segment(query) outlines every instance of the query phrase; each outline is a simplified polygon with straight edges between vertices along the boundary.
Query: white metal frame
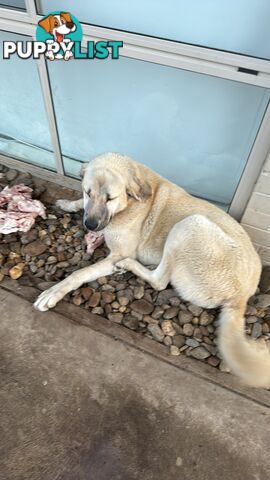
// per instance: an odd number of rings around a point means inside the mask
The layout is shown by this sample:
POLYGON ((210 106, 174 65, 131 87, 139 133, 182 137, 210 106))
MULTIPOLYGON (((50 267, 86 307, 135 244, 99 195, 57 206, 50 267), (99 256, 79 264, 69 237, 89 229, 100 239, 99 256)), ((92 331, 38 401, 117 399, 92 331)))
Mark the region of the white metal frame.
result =
MULTIPOLYGON (((92 40, 123 40, 124 46, 121 50, 121 55, 150 62, 190 71, 209 75, 266 88, 270 88, 270 62, 266 60, 181 43, 173 41, 150 37, 86 24, 82 24, 84 35, 83 45, 92 40), (253 74, 238 69, 247 69, 257 73, 253 74)), ((238 219, 241 218, 270 146, 270 106, 268 106, 261 126, 248 159, 247 164, 233 199, 229 212, 238 219)), ((38 68, 44 101, 54 152, 57 172, 57 182, 70 185, 70 179, 65 176, 62 156, 57 127, 46 62, 44 58, 38 61, 38 68)), ((37 22, 42 18, 37 12, 35 0, 26 0, 26 12, 4 8, 0 8, 0 30, 21 34, 35 38, 37 22)), ((5 163, 16 163, 17 168, 23 166, 24 162, 0 155, 0 160, 5 163)), ((32 167, 42 176, 48 176, 48 172, 38 167, 32 167)), ((50 176, 56 175, 52 172, 50 176)))
POLYGON ((61 152, 61 148, 59 139, 57 126, 50 84, 47 67, 46 61, 44 57, 41 57, 38 61, 38 68, 44 101, 46 111, 47 115, 49 128, 50 132, 52 145, 54 153, 55 160, 57 172, 62 175, 64 175, 64 169, 63 160, 61 152))

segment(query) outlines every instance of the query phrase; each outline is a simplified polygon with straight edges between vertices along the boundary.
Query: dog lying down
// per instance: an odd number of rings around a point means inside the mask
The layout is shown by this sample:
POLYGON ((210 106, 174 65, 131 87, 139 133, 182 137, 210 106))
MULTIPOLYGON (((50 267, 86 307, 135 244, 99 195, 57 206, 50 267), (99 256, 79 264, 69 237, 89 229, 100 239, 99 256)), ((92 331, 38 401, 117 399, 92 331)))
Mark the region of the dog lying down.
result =
POLYGON ((191 196, 181 188, 158 175, 146 167, 125 156, 115 153, 107 153, 96 158, 86 166, 82 183, 83 199, 71 202, 64 200, 58 201, 58 206, 69 212, 84 208, 84 224, 89 231, 103 231, 110 253, 107 258, 90 266, 74 272, 68 277, 41 294, 35 302, 36 310, 45 311, 53 307, 70 291, 78 288, 84 283, 93 281, 102 276, 109 275, 116 271, 131 271, 146 281, 156 290, 165 289, 170 282, 182 298, 204 308, 221 307, 219 335, 219 350, 232 371, 241 377, 244 382, 252 386, 270 388, 270 354, 267 348, 247 339, 244 333, 244 314, 248 299, 255 293, 261 273, 261 262, 246 232, 236 221, 223 211, 206 201, 191 196), (150 270, 143 265, 156 265, 155 270, 150 270))

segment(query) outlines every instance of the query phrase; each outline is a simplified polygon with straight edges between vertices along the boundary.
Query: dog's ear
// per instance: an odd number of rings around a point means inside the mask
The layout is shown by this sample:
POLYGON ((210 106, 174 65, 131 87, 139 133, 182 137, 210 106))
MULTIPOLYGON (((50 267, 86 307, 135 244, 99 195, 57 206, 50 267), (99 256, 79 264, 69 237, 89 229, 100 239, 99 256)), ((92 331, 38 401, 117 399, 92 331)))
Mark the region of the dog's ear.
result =
POLYGON ((70 13, 66 12, 62 12, 61 11, 60 16, 63 17, 66 21, 68 23, 72 22, 71 15, 70 13))
POLYGON ((39 21, 38 24, 40 26, 48 33, 52 30, 52 23, 53 17, 54 16, 50 15, 45 18, 39 21))
POLYGON ((150 197, 152 194, 152 190, 150 185, 147 181, 140 178, 139 179, 137 175, 133 175, 130 179, 127 186, 127 194, 139 201, 143 201, 150 197))
POLYGON ((80 172, 80 177, 83 178, 87 167, 88 163, 84 163, 81 165, 80 172))

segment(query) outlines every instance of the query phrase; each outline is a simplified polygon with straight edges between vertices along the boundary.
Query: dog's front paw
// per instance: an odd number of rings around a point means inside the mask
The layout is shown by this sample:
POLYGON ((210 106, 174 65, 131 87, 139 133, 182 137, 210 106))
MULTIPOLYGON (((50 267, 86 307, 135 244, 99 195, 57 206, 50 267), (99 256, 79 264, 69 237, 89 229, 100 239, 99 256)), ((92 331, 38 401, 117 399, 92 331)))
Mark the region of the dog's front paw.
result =
POLYGON ((116 265, 114 265, 113 268, 113 273, 118 274, 122 274, 126 273, 126 270, 121 268, 120 266, 116 265))
POLYGON ((54 285, 54 286, 48 289, 41 293, 34 304, 35 309, 36 309, 43 312, 49 310, 49 309, 54 307, 64 296, 59 285, 54 285))
POLYGON ((117 262, 116 263, 114 266, 114 272, 117 273, 124 273, 130 270, 131 263, 132 259, 127 258, 117 262))

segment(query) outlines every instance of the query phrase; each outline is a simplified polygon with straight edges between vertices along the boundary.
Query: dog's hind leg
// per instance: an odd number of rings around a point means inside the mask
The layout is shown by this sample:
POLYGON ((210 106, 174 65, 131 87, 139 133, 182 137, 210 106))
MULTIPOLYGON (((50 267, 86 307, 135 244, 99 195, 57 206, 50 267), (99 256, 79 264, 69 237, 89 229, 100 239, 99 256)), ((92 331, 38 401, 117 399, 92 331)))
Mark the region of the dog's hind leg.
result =
POLYGON ((161 290, 165 289, 168 284, 170 280, 171 269, 169 260, 165 254, 160 263, 156 269, 152 270, 149 269, 137 261, 131 258, 126 258, 117 262, 115 266, 117 271, 118 270, 130 271, 147 282, 156 290, 161 290))
POLYGON ((67 212, 77 212, 82 209, 83 209, 83 198, 73 201, 62 199, 57 200, 56 202, 56 206, 67 212))

